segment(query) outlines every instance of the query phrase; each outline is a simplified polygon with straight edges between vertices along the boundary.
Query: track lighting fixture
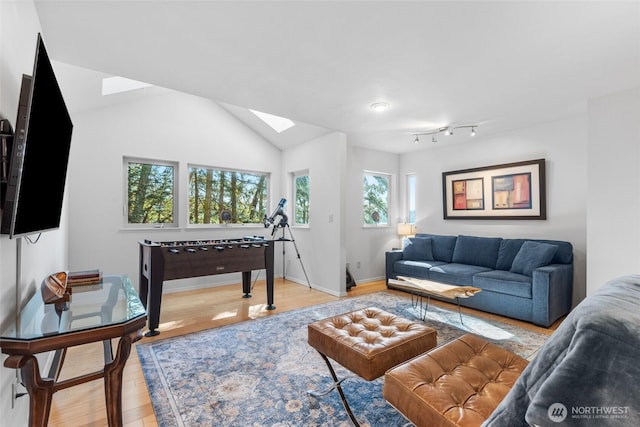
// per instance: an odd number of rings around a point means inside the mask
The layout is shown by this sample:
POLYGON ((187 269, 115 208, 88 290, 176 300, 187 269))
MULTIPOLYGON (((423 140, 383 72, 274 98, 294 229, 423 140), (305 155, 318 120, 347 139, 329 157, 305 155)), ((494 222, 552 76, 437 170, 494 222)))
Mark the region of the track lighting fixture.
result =
POLYGON ((448 136, 453 135, 453 131, 457 129, 469 128, 471 129, 470 136, 476 136, 476 129, 479 125, 462 125, 460 126, 448 126, 424 132, 414 133, 414 143, 418 144, 419 140, 419 136, 428 135, 432 135, 432 142, 437 142, 436 135, 443 133, 448 136))

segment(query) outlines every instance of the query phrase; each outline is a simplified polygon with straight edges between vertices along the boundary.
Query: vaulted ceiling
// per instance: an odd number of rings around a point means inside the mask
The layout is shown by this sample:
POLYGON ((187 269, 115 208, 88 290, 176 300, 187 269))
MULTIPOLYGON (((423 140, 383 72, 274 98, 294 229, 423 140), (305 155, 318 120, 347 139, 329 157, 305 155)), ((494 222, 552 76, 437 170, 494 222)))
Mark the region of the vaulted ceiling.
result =
MULTIPOLYGON (((42 1, 35 2, 49 53, 65 72, 72 73, 87 69, 137 80, 215 100, 282 149, 331 129, 347 133, 350 144, 400 154, 434 145, 427 137, 414 145, 412 134, 448 125, 479 124, 478 135, 492 135, 586 112, 587 99, 640 85, 640 1, 199 1, 42 1), (290 118, 299 125, 278 135, 247 114, 248 108, 290 118), (388 101, 390 109, 378 114, 369 107, 376 101, 388 101)), ((76 108, 108 101, 81 89, 82 79, 78 78, 78 90, 73 99, 76 108)), ((449 139, 439 138, 438 145, 469 140, 460 132, 449 139)))

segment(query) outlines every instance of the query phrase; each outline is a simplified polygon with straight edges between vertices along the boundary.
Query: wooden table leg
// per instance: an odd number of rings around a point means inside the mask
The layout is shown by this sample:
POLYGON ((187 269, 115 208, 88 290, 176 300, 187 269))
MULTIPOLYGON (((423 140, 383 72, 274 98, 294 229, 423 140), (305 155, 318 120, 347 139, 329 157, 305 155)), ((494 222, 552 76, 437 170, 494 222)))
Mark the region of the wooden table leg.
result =
POLYGON ((104 372, 105 395, 108 424, 111 427, 123 427, 122 410, 122 381, 124 368, 131 351, 132 343, 142 338, 142 332, 138 330, 120 338, 116 355, 112 362, 105 365, 104 372))
POLYGON ((29 394, 29 427, 47 427, 52 397, 54 390, 55 381, 51 379, 42 379, 39 369, 37 359, 33 356, 12 355, 5 360, 4 365, 7 368, 20 369, 23 383, 29 394))

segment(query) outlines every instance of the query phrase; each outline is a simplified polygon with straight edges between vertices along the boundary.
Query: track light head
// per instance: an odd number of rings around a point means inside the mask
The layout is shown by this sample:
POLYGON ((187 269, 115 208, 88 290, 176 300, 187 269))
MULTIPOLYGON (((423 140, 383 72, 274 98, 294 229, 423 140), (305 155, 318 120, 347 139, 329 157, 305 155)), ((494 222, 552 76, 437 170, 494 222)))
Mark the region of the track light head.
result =
POLYGON ((414 144, 418 144, 419 143, 419 139, 418 135, 415 135, 414 144))
POLYGON ((476 136, 475 128, 473 125, 471 128, 471 136, 476 136))

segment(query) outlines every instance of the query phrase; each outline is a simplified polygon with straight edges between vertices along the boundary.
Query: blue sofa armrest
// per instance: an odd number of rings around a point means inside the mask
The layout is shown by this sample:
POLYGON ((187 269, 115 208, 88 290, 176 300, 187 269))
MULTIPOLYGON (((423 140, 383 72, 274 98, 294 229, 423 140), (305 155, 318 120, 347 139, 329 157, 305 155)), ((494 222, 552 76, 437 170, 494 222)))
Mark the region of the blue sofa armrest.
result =
POLYGON ((533 271, 532 289, 533 305, 532 322, 537 325, 548 327, 556 320, 570 311, 572 304, 573 278, 573 264, 554 264, 538 268, 533 271))
POLYGON ((394 250, 385 252, 386 280, 388 281, 389 277, 394 279, 397 278, 394 272, 394 263, 397 261, 402 260, 403 256, 402 250, 394 250))

